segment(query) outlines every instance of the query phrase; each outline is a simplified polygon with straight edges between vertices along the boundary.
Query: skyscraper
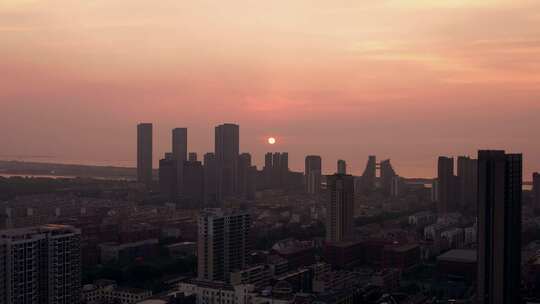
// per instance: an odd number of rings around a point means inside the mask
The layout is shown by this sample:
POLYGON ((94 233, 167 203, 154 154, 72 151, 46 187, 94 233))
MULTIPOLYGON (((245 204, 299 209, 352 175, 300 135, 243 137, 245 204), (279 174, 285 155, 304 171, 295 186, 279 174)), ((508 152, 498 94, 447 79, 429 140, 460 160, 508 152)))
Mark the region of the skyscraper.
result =
POLYGON ((198 279, 203 280, 228 282, 231 271, 245 268, 247 258, 248 238, 251 222, 250 216, 247 212, 242 212, 229 209, 206 209, 199 214, 198 225, 198 279))
POLYGON ((177 167, 178 163, 171 153, 166 153, 164 159, 159 160, 159 181, 160 193, 171 201, 174 201, 178 196, 178 191, 177 174, 178 172, 177 167))
POLYGON ((392 184, 397 175, 394 170, 389 159, 380 162, 380 180, 381 188, 383 192, 386 196, 391 196, 392 192, 392 184))
POLYGON ((187 128, 176 128, 172 130, 172 153, 174 158, 177 162, 177 190, 178 194, 182 194, 183 192, 184 183, 183 179, 184 175, 183 171, 184 167, 184 162, 188 161, 188 155, 187 128))
POLYGON ((250 171, 252 166, 251 163, 251 155, 248 153, 243 153, 239 155, 238 168, 238 190, 240 197, 247 198, 248 194, 248 190, 250 187, 250 183, 254 181, 251 180, 252 176, 250 171))
POLYGON ((236 194, 238 186, 238 167, 239 145, 239 126, 234 124, 223 124, 215 127, 215 152, 217 168, 217 197, 219 201, 226 197, 236 194))
POLYGON ((58 225, 47 225, 37 227, 6 230, 0 231, 0 261, 6 262, 0 268, 5 268, 0 273, 0 283, 4 282, 0 287, 0 303, 10 304, 14 303, 35 304, 39 303, 48 304, 58 304, 79 303, 81 289, 81 251, 80 246, 81 238, 80 231, 70 226, 58 225))
POLYGON ((273 155, 272 172, 271 182, 272 188, 276 188, 280 186, 281 168, 281 153, 277 152, 276 151, 273 155))
POLYGON ((540 173, 536 172, 534 173, 533 174, 533 202, 535 213, 540 216, 540 173))
POLYGON ((315 194, 320 192, 321 181, 322 173, 322 160, 320 156, 314 155, 308 155, 305 159, 305 170, 306 188, 306 192, 310 194, 315 194))
POLYGON ((263 168, 263 172, 262 176, 264 179, 264 188, 284 188, 290 186, 289 182, 290 178, 290 173, 288 163, 288 152, 275 152, 273 153, 269 152, 265 154, 265 165, 263 168))
POLYGON ((344 160, 338 160, 337 163, 337 173, 340 174, 347 174, 347 168, 346 161, 344 160))
POLYGON ((148 187, 152 184, 152 172, 153 150, 153 138, 152 140, 153 127, 151 123, 141 123, 137 125, 137 181, 144 184, 148 187))
POLYGON ((353 224, 354 212, 354 178, 350 175, 334 174, 336 175, 328 176, 328 186, 330 193, 330 199, 327 206, 326 233, 326 240, 330 242, 338 242, 352 238, 354 223, 353 224))
POLYGON ((283 152, 282 154, 281 152, 279 171, 279 184, 281 188, 285 187, 289 185, 289 163, 288 154, 287 152, 283 152))
POLYGON ((458 188, 457 186, 458 201, 462 209, 469 210, 476 210, 477 194, 477 160, 471 158, 467 156, 459 156, 457 162, 457 176, 458 188))
POLYGON ((375 190, 376 186, 377 172, 377 160, 376 156, 372 155, 369 155, 367 163, 365 169, 361 177, 359 190, 364 193, 367 193, 372 191, 375 190))
POLYGON ((204 169, 202 163, 199 161, 185 161, 184 164, 183 175, 184 173, 183 182, 183 190, 182 197, 188 199, 193 207, 201 207, 204 200, 204 169))
POLYGON ((478 304, 520 303, 519 298, 521 275, 520 271, 521 249, 521 204, 522 182, 522 154, 505 154, 505 151, 484 150, 478 152, 478 257, 477 286, 478 304))
POLYGON ((204 156, 204 165, 203 163, 204 171, 204 202, 205 206, 214 206, 217 202, 217 195, 216 197, 217 189, 217 166, 215 157, 215 153, 206 153, 204 156))
POLYGON ((456 191, 455 182, 456 179, 454 175, 454 159, 449 157, 440 156, 438 159, 438 193, 437 212, 441 214, 443 213, 447 213, 456 211, 455 204, 456 191))

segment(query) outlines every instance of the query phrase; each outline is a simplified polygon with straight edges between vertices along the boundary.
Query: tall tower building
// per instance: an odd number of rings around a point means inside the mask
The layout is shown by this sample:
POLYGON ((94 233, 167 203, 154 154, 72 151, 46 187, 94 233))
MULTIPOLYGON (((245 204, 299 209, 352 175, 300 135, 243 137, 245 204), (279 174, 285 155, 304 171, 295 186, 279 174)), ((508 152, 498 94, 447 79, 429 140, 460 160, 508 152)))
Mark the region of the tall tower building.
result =
POLYGON ((178 163, 171 153, 166 153, 165 158, 159 161, 159 181, 160 193, 171 201, 174 201, 178 196, 178 191, 177 174, 178 172, 177 167, 178 163))
POLYGON ((462 209, 469 210, 476 210, 477 196, 478 165, 476 159, 473 159, 467 156, 459 156, 457 162, 457 187, 458 201, 462 209))
POLYGON ((184 175, 183 171, 184 167, 184 163, 188 160, 188 149, 187 128, 176 128, 172 130, 172 152, 173 156, 177 163, 176 167, 177 169, 177 190, 178 194, 182 194, 183 192, 184 183, 183 179, 184 175))
POLYGON ((505 151, 483 150, 478 152, 478 254, 477 287, 478 303, 485 304, 519 303, 521 270, 521 204, 522 182, 522 154, 506 154, 505 151))
POLYGON ((322 172, 322 160, 320 156, 316 155, 308 155, 305 159, 305 170, 306 188, 306 192, 310 194, 315 194, 320 192, 322 172))
POLYGON ((449 157, 440 156, 438 159, 438 195, 437 212, 441 214, 443 213, 447 213, 456 211, 455 204, 456 191, 455 182, 456 179, 454 175, 454 159, 449 157))
POLYGON ((536 172, 534 173, 533 174, 533 202, 535 213, 540 216, 540 173, 536 172))
POLYGON ((273 155, 270 151, 265 154, 265 164, 263 168, 264 188, 271 188, 274 186, 273 177, 274 168, 273 167, 273 155))
POLYGON ((239 155, 238 168, 238 182, 239 194, 242 198, 249 199, 253 199, 255 194, 254 192, 255 190, 256 176, 253 175, 253 167, 251 161, 251 155, 248 153, 243 153, 239 155))
POLYGON ((289 180, 289 165, 288 154, 287 152, 283 152, 282 154, 281 152, 279 171, 279 183, 280 187, 284 188, 284 187, 288 186, 289 180))
POLYGON ((184 183, 182 197, 189 199, 193 206, 201 207, 204 200, 204 169, 202 163, 199 161, 188 161, 184 163, 184 167, 183 171, 184 175, 183 180, 184 183))
POLYGON ((80 231, 70 226, 58 225, 46 225, 37 227, 7 230, 0 231, 0 261, 5 262, 0 268, 4 268, 0 273, 0 303, 13 304, 17 303, 26 304, 62 304, 79 303, 81 288, 81 251, 80 246, 81 238, 80 231))
POLYGON ((368 163, 367 161, 366 167, 361 178, 361 182, 362 186, 364 192, 367 192, 375 190, 376 186, 377 170, 377 160, 376 156, 372 155, 371 154, 368 158, 368 163))
POLYGON ((347 168, 346 161, 344 160, 338 160, 337 163, 337 173, 340 174, 347 174, 347 168))
POLYGON ((380 182, 383 193, 387 196, 391 196, 392 194, 392 185, 393 181, 397 176, 397 175, 391 164, 390 159, 388 159, 380 162, 380 182))
POLYGON ((204 156, 204 165, 203 163, 204 171, 204 202, 205 206, 214 206, 217 202, 217 166, 215 157, 215 153, 206 153, 204 156))
POLYGON ((234 124, 223 124, 215 127, 215 152, 217 167, 217 192, 218 200, 221 200, 226 197, 236 194, 238 187, 238 167, 239 145, 239 126, 234 124))
POLYGON ((352 238, 353 232, 354 202, 354 178, 350 175, 346 175, 336 174, 328 177, 328 187, 330 191, 330 199, 327 206, 326 233, 326 240, 330 242, 338 242, 352 238))
POLYGON ((198 279, 200 280, 228 282, 230 273, 235 270, 239 270, 245 267, 247 258, 248 238, 251 222, 249 213, 228 209, 206 209, 199 214, 198 225, 198 279))
POLYGON ((151 123, 140 123, 137 127, 137 178, 138 182, 145 184, 148 188, 152 183, 152 172, 153 150, 153 141, 152 137, 153 131, 153 127, 151 123))

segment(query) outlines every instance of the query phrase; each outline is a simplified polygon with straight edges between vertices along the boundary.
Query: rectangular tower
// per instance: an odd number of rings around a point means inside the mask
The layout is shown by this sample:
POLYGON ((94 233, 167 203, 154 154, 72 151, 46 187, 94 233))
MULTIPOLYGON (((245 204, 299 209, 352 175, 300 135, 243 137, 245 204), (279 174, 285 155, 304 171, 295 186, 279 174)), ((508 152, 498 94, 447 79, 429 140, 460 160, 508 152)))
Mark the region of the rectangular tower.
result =
POLYGON ((354 178, 350 175, 335 174, 328 177, 328 186, 330 193, 330 199, 327 205, 326 238, 327 242, 340 242, 349 239, 353 236, 353 229, 354 225, 353 221, 354 217, 354 178))
POLYGON ((457 162, 457 179, 458 183, 457 187, 458 201, 460 205, 461 209, 468 210, 476 210, 477 194, 477 160, 471 158, 467 156, 459 156, 457 162))
POLYGON ((159 187, 161 195, 168 198, 171 202, 176 200, 178 196, 178 191, 177 172, 178 174, 177 166, 177 162, 171 153, 166 153, 165 158, 159 161, 159 187))
POLYGON ((204 162, 203 166, 204 170, 204 205, 208 207, 209 206, 214 206, 217 202, 217 166, 215 157, 215 153, 206 153, 204 156, 204 162))
POLYGON ((217 168, 217 196, 219 201, 226 197, 231 196, 236 194, 238 187, 238 167, 239 145, 239 126, 234 124, 223 124, 215 127, 215 152, 217 168))
POLYGON ((228 282, 230 273, 235 270, 240 270, 244 268, 246 264, 248 244, 248 238, 251 222, 249 213, 226 209, 206 209, 199 214, 198 227, 198 278, 202 280, 228 282))
POLYGON ((521 275, 520 277, 521 243, 521 204, 522 182, 522 154, 507 154, 503 151, 484 150, 478 152, 478 258, 477 285, 478 303, 487 304, 520 303, 519 298, 521 275))
POLYGON ((438 194, 437 213, 442 214, 456 211, 455 201, 456 193, 454 170, 454 158, 441 156, 438 159, 438 194))
POLYGON ((43 226, 0 231, 0 261, 5 261, 2 266, 3 270, 0 274, 0 297, 0 303, 12 304, 16 303, 29 304, 62 304, 79 303, 81 288, 81 250, 80 246, 81 238, 80 231, 70 226, 60 225, 47 225, 43 226))
POLYGON ((183 171, 184 167, 184 163, 188 160, 188 147, 187 128, 176 128, 172 130, 172 154, 177 163, 176 167, 177 169, 177 194, 179 195, 183 193, 184 182, 183 179, 184 175, 183 171))
POLYGON ((340 174, 347 174, 346 161, 341 159, 337 161, 337 173, 340 174))
POLYGON ((153 141, 152 137, 153 131, 153 127, 151 123, 140 123, 137 127, 137 178, 138 182, 145 184, 148 188, 152 182, 152 172, 153 150, 153 141))
POLYGON ((305 170, 304 175, 305 173, 306 192, 310 194, 316 194, 320 192, 321 179, 322 175, 322 160, 320 156, 316 155, 308 155, 305 159, 305 170))
POLYGON ((533 195, 533 203, 535 214, 540 215, 540 173, 536 172, 534 173, 533 174, 533 189, 532 187, 533 195))

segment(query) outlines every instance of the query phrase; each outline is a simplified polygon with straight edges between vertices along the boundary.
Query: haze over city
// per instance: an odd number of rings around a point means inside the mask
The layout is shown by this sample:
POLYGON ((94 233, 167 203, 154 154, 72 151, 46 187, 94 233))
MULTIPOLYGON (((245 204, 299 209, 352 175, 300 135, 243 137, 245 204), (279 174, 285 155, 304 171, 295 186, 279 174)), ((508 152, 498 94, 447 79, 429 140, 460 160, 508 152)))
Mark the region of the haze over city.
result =
POLYGON ((353 174, 361 174, 368 154, 389 158, 402 176, 434 177, 437 155, 475 155, 478 149, 500 148, 524 153, 524 176, 540 168, 540 143, 535 133, 540 127, 540 3, 534 0, 452 1, 307 1, 158 1, 70 1, 4 0, 0 4, 0 129, 1 159, 37 159, 30 156, 48 156, 41 161, 136 166, 134 126, 139 122, 154 122, 154 167, 170 146, 170 130, 175 127, 189 127, 189 149, 200 154, 213 149, 213 127, 226 121, 241 125, 240 150, 252 153, 254 163, 261 167, 266 151, 289 151, 291 169, 302 171, 305 154, 322 155, 324 172, 332 173, 337 159, 346 159, 353 174), (278 143, 270 147, 265 141, 272 135, 278 143))

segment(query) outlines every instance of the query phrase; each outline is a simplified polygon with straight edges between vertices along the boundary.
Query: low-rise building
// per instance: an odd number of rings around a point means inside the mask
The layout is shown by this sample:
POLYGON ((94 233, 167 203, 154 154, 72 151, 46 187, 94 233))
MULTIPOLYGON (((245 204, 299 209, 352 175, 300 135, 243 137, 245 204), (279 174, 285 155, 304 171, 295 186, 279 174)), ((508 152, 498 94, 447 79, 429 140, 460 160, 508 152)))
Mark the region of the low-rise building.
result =
POLYGON ((269 286, 272 278, 272 269, 267 265, 259 265, 251 267, 241 270, 235 271, 230 273, 230 283, 233 285, 251 284, 258 288, 269 286))
POLYGON ((99 245, 100 251, 101 262, 104 263, 111 261, 128 260, 132 260, 136 258, 144 258, 155 257, 158 252, 158 245, 159 241, 156 239, 147 239, 149 240, 140 241, 132 243, 117 243, 113 242, 109 243, 104 243, 99 245))

